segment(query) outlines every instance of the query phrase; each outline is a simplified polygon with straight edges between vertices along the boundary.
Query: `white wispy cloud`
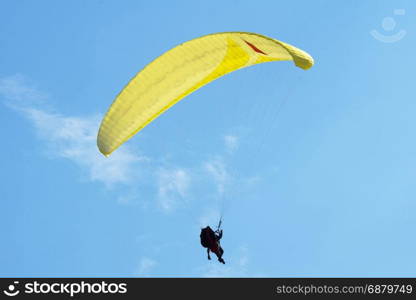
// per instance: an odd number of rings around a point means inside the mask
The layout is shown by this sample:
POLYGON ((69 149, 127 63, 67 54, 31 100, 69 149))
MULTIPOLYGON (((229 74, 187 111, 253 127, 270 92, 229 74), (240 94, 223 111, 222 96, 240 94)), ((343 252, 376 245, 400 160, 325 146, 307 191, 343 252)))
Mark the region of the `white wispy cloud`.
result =
POLYGON ((129 183, 137 177, 135 165, 140 162, 147 161, 146 157, 137 155, 127 147, 124 147, 115 153, 111 157, 107 158, 100 154, 96 145, 96 134, 98 130, 100 117, 96 116, 82 118, 78 117, 67 117, 57 114, 31 108, 20 109, 33 123, 37 131, 38 136, 46 142, 48 148, 48 152, 51 157, 60 157, 70 160, 87 171, 90 181, 101 181, 109 187, 116 183, 129 183))
POLYGON ((134 203, 139 193, 133 189, 138 185, 153 185, 156 189, 155 197, 159 206, 166 212, 172 211, 175 207, 181 204, 187 195, 191 180, 190 172, 182 168, 166 168, 160 163, 153 163, 149 157, 139 154, 138 149, 133 150, 127 145, 123 145, 109 157, 104 157, 98 150, 96 144, 96 138, 101 118, 100 114, 85 117, 73 116, 66 116, 51 110, 47 106, 47 95, 41 92, 22 75, 9 76, 11 77, 0 78, 0 95, 7 106, 20 113, 32 123, 37 135, 45 144, 48 158, 60 158, 67 159, 78 165, 89 180, 103 183, 108 187, 112 187, 117 184, 131 185, 132 189, 117 197, 119 203, 124 205, 134 203), (152 178, 144 182, 140 182, 139 178, 152 178), (147 174, 139 174, 139 170, 147 174))
POLYGON ((20 74, 16 74, 16 75, 0 78, 0 95, 6 100, 4 104, 10 105, 15 107, 41 104, 47 98, 46 94, 40 92, 38 88, 32 83, 28 81, 25 77, 20 74))
POLYGON ((230 183, 231 179, 231 177, 228 171, 225 163, 222 157, 217 157, 204 163, 204 168, 213 179, 216 184, 218 193, 221 195, 224 194, 226 186, 230 183))
POLYGON ((227 152, 231 154, 235 152, 238 149, 239 145, 239 139, 237 136, 233 135, 225 135, 224 138, 225 147, 227 152))
MULTIPOLYGON (((229 156, 217 154, 215 157, 203 163, 203 168, 214 181, 217 187, 217 191, 219 195, 223 195, 226 191, 227 186, 228 186, 232 183, 233 179, 229 171, 228 162, 229 164, 228 157, 229 156)), ((235 135, 228 134, 223 136, 224 144, 225 148, 225 152, 229 154, 233 154, 237 150, 239 146, 239 138, 235 135)))
POLYGON ((137 177, 137 164, 149 160, 144 156, 138 155, 137 152, 133 152, 128 146, 124 147, 108 158, 101 155, 97 149, 96 142, 96 137, 101 117, 97 115, 86 117, 79 117, 65 116, 55 112, 51 112, 45 107, 44 102, 47 98, 46 95, 28 84, 24 77, 19 75, 9 77, 0 79, 0 94, 5 101, 6 105, 18 112, 31 121, 39 138, 44 141, 47 147, 47 153, 50 158, 54 158, 58 157, 70 160, 86 171, 88 178, 92 181, 98 181, 103 183, 107 186, 111 186, 117 183, 128 184, 137 177))
POLYGON ((159 204, 163 211, 168 212, 172 211, 180 202, 184 200, 187 195, 191 181, 191 177, 188 171, 182 168, 168 169, 164 168, 160 168, 157 173, 158 179, 158 194, 159 204))
POLYGON ((148 257, 142 257, 139 263, 139 265, 136 273, 140 276, 149 276, 152 269, 158 265, 157 261, 148 257))
MULTIPOLYGON (((46 149, 46 153, 49 158, 60 158, 69 160, 78 166, 84 177, 91 181, 103 183, 106 187, 113 187, 121 184, 130 186, 130 190, 117 196, 118 203, 125 205, 135 203, 140 194, 139 189, 144 186, 149 187, 156 193, 151 198, 155 199, 158 206, 165 212, 170 212, 187 203, 190 195, 191 185, 206 184, 208 180, 212 181, 216 186, 214 198, 225 194, 227 188, 236 182, 228 170, 228 156, 223 156, 218 154, 208 161, 196 163, 195 167, 186 169, 182 167, 173 165, 166 167, 166 163, 156 158, 152 158, 141 153, 127 144, 120 148, 107 158, 100 154, 96 145, 96 137, 101 117, 100 115, 81 116, 68 116, 48 107, 48 95, 40 90, 31 82, 21 74, 7 77, 0 78, 0 95, 2 102, 29 120, 46 149)), ((223 136, 224 140, 224 151, 231 155, 239 146, 239 139, 236 135, 228 134, 223 136)))

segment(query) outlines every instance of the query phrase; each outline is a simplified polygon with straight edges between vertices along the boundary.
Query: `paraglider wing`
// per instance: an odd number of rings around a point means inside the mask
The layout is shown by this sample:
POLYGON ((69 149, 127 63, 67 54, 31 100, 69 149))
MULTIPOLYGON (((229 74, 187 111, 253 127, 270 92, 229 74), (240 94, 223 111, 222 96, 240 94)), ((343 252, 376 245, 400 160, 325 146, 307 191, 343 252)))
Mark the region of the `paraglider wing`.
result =
POLYGON ((264 62, 292 60, 296 66, 306 70, 314 64, 312 57, 305 52, 295 47, 274 39, 254 33, 234 32, 213 34, 194 39, 184 43, 166 52, 149 64, 135 76, 119 94, 104 117, 99 130, 97 141, 98 148, 106 156, 110 155, 113 151, 165 111, 186 96, 206 84, 228 73, 241 68, 264 62))

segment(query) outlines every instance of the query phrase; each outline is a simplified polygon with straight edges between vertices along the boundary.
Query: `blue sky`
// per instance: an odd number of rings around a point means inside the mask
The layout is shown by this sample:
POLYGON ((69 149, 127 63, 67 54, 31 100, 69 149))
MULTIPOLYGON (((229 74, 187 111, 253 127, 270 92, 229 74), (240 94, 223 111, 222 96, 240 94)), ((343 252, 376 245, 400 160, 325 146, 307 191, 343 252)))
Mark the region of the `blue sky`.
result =
POLYGON ((416 166, 414 70, 416 3, 411 1, 304 1, 74 1, 1 1, 0 8, 0 133, 3 142, 0 151, 0 223, 2 242, 0 249, 0 276, 113 276, 190 277, 395 276, 415 276, 416 166), (147 127, 107 159, 95 147, 96 132, 101 118, 121 88, 148 62, 179 43, 206 34, 224 31, 252 31, 273 37, 304 49, 315 58, 316 65, 305 73, 288 62, 262 64, 230 74, 193 93, 147 127), (224 214, 224 265, 206 259, 206 253, 199 243, 199 229, 207 224, 216 225, 221 210, 224 214))

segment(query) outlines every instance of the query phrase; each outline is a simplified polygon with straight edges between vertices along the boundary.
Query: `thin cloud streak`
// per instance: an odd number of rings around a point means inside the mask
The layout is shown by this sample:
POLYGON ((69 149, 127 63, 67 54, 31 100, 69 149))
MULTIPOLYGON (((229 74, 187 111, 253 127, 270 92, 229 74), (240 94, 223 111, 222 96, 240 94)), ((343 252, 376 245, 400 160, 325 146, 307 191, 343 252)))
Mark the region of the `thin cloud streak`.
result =
POLYGON ((172 169, 161 168, 158 172, 158 194, 159 204, 163 211, 168 212, 172 211, 174 207, 178 206, 180 201, 185 199, 187 195, 191 182, 191 177, 188 171, 180 168, 172 169))

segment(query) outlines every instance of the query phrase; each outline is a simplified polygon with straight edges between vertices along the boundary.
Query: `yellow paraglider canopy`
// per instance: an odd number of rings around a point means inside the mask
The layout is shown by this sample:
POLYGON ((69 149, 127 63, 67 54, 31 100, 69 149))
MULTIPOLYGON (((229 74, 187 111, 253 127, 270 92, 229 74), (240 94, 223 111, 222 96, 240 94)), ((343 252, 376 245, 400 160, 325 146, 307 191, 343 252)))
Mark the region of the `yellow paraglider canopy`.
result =
POLYGON ((100 151, 107 156, 169 108, 186 96, 204 85, 226 74, 241 68, 264 62, 293 60, 296 66, 306 70, 313 66, 314 61, 312 57, 305 52, 295 47, 277 40, 256 33, 240 32, 227 32, 208 35, 188 41, 164 53, 149 64, 134 77, 120 93, 111 106, 103 119, 98 133, 97 144, 100 151))

